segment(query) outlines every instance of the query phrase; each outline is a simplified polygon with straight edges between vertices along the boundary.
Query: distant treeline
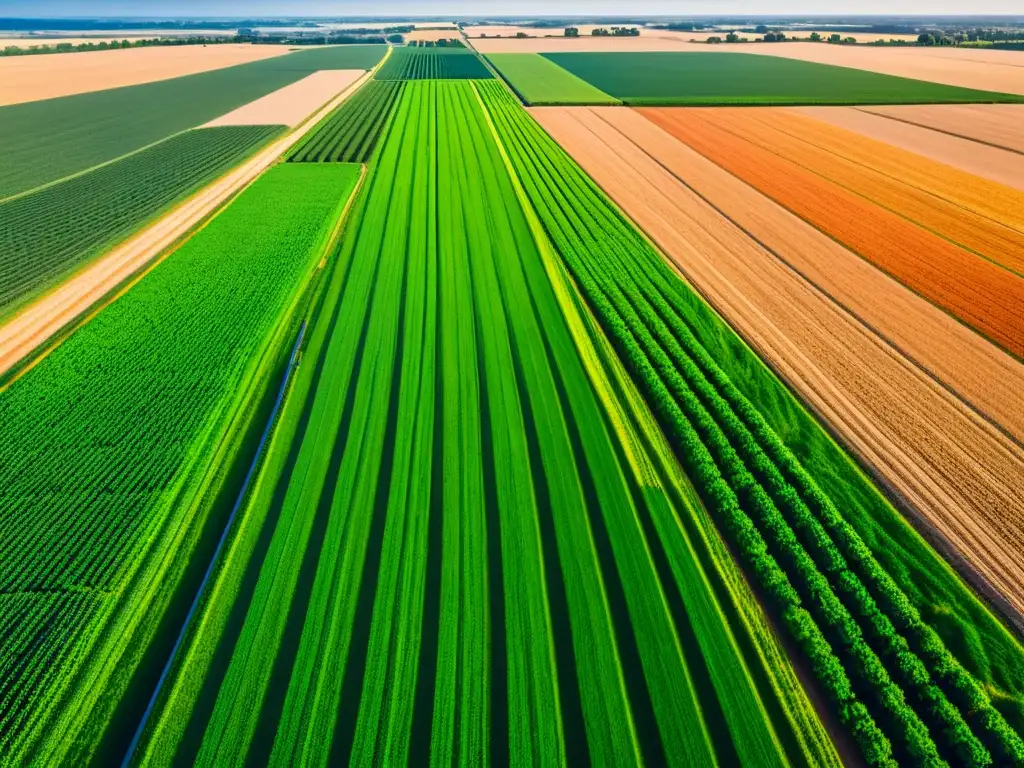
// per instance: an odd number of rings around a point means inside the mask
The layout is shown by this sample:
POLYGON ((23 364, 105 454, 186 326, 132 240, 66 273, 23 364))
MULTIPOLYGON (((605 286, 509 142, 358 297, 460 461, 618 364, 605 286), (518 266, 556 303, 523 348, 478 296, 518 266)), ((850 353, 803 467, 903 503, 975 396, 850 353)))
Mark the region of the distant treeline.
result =
POLYGON ((319 22, 278 19, 212 20, 163 20, 99 19, 43 19, 21 18, 0 18, 0 30, 11 31, 36 30, 59 31, 103 31, 134 30, 188 30, 192 29, 232 31, 241 27, 305 27, 316 28, 319 22))
POLYGON ((79 43, 33 44, 30 38, 13 40, 17 45, 12 44, 0 49, 0 56, 17 56, 95 51, 146 47, 220 44, 244 41, 238 38, 224 37, 189 36, 185 37, 103 41, 92 43, 79 43), (26 43, 31 47, 21 47, 26 43))

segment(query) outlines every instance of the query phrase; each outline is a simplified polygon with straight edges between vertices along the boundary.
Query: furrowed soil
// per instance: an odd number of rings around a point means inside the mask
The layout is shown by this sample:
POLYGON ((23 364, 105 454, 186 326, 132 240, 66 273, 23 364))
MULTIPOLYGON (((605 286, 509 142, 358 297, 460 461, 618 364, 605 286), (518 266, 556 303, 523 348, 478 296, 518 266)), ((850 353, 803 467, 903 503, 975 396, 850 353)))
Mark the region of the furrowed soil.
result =
POLYGON ((1024 356, 1024 279, 979 256, 969 252, 898 215, 724 128, 725 122, 742 120, 733 109, 716 118, 713 110, 675 109, 640 109, 640 113, 683 142, 865 258, 919 294, 1017 356, 1024 356))
POLYGON ((860 108, 863 112, 868 112, 894 120, 917 125, 980 142, 1000 147, 1024 154, 1024 105, 977 104, 973 105, 927 105, 873 106, 860 108))
MULTIPOLYGON (((844 107, 797 107, 793 111, 860 135, 922 156, 973 175, 1024 191, 1024 152, 1018 153, 984 143, 901 120, 889 118, 863 109, 844 107)), ((996 105, 967 105, 968 109, 996 105)), ((952 105, 942 105, 942 109, 959 107, 952 105)), ((1018 119, 1024 119, 1024 111, 1018 119)))
POLYGON ((1024 486, 1024 456, 1018 443, 977 413, 997 412, 1010 435, 1024 432, 1024 415, 1017 392, 1024 382, 1024 368, 791 214, 632 112, 615 108, 537 108, 532 113, 665 252, 685 276, 866 464, 874 468, 891 490, 908 501, 1017 611, 1024 609, 1024 536, 1020 529, 1024 503, 1016 489, 1024 486))
POLYGON ((282 45, 218 44, 142 48, 59 54, 24 55, 0 58, 0 106, 4 106, 157 81, 214 70, 286 54, 294 48, 282 45))
POLYGON ((302 122, 311 112, 349 87, 364 75, 364 70, 321 70, 209 122, 204 127, 236 125, 285 125, 292 127, 302 122))

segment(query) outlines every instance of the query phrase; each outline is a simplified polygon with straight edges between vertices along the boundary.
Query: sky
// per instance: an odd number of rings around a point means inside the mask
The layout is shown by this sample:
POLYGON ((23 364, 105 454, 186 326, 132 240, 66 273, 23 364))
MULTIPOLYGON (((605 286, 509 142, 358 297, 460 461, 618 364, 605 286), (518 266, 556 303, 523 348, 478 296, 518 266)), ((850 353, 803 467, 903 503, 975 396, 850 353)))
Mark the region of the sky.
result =
POLYGON ((269 16, 408 15, 424 16, 437 15, 608 15, 781 14, 1008 14, 1021 15, 1023 0, 826 0, 673 0, 569 0, 501 0, 497 3, 474 0, 312 0, 146 0, 0 0, 0 17, 160 16, 165 17, 269 16))

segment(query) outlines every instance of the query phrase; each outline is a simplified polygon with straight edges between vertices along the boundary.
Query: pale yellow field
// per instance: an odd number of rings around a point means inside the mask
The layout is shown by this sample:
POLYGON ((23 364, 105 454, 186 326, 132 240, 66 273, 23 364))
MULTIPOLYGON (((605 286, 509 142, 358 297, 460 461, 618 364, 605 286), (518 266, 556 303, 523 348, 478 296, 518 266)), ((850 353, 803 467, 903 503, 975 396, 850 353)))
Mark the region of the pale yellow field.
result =
POLYGON ((407 41, 428 41, 447 40, 455 38, 460 40, 462 35, 458 33, 457 29, 451 28, 440 30, 422 30, 418 29, 405 35, 407 41))
POLYGON ((0 59, 0 106, 9 105, 156 81, 203 72, 282 55, 292 50, 288 45, 219 44, 207 46, 156 47, 45 55, 5 57, 0 59))
POLYGON ((236 125, 278 125, 295 126, 301 123, 317 108, 347 89, 364 75, 364 70, 323 70, 315 72, 304 78, 234 110, 208 123, 204 127, 236 125))
MULTIPOLYGON (((657 37, 667 39, 677 39, 685 42, 693 40, 702 42, 713 36, 724 38, 728 34, 728 30, 690 32, 650 29, 644 29, 641 34, 648 37, 657 37)), ((870 33, 853 33, 839 32, 843 38, 852 37, 860 43, 868 43, 880 39, 890 40, 913 41, 917 40, 917 35, 884 34, 870 33)), ((819 35, 826 39, 835 32, 820 30, 809 30, 785 31, 787 37, 793 36, 803 38, 809 37, 813 31, 817 31, 819 35)), ((763 37, 763 34, 748 32, 737 32, 738 36, 753 40, 763 37)))

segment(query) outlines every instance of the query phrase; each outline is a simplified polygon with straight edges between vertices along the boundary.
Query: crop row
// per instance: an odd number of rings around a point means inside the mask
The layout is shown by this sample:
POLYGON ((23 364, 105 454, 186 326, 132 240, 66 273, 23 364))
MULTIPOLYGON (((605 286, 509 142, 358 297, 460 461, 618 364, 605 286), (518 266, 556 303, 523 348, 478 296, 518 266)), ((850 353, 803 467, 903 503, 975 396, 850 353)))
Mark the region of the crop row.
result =
POLYGON ((391 55, 376 74, 374 78, 381 81, 398 80, 445 79, 485 79, 493 77, 491 73, 474 52, 464 48, 436 48, 404 47, 394 49, 391 55))
POLYGON ((98 169, 0 204, 0 218, 5 224, 0 230, 0 308, 56 282, 61 276, 126 237, 181 198, 231 167, 281 130, 278 126, 248 126, 198 129, 184 133, 98 169))
POLYGON ((400 82, 389 81, 385 82, 370 81, 343 103, 294 148, 288 157, 289 162, 368 162, 400 97, 404 85, 400 82))
POLYGON ((946 759, 973 766, 1024 759, 1024 744, 993 706, 984 692, 943 645, 828 498, 702 346, 675 303, 685 289, 582 172, 497 83, 479 85, 533 203, 568 268, 653 407, 699 493, 812 664, 818 678, 870 764, 887 765, 897 759, 920 765, 937 765, 946 759))
POLYGON ((486 764, 711 765, 718 761, 773 765, 835 762, 827 746, 814 754, 793 732, 789 712, 808 706, 797 688, 783 701, 778 668, 769 668, 747 614, 736 605, 743 582, 727 578, 727 554, 710 548, 674 463, 657 461, 647 446, 657 439, 603 367, 567 284, 552 281, 542 233, 529 221, 476 93, 469 83, 409 83, 368 176, 365 195, 339 247, 330 282, 253 495, 137 757, 139 764, 257 762, 288 764, 486 764))
POLYGON ((203 229, 0 394, 0 595, 0 753, 13 763, 85 764, 173 594, 232 464, 253 405, 275 365, 277 347, 287 348, 285 317, 296 301, 297 287, 315 264, 329 226, 359 176, 357 166, 275 166, 203 229))

